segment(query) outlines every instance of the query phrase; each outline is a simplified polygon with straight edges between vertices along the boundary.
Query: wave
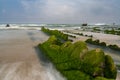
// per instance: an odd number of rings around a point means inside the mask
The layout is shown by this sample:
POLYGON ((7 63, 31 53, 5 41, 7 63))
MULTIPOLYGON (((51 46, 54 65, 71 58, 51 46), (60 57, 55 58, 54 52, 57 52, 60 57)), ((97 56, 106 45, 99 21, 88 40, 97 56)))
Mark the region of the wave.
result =
POLYGON ((80 26, 76 25, 78 26, 73 25, 69 25, 65 24, 67 25, 57 24, 10 24, 9 23, 10 27, 6 27, 6 24, 0 24, 0 29, 26 29, 24 30, 28 29, 29 31, 29 29, 36 30, 41 30, 41 26, 42 28, 43 26, 48 28, 52 30, 56 30, 54 29, 59 30, 68 30, 79 29, 82 27, 80 26))
POLYGON ((17 26, 13 26, 11 27, 0 27, 0 29, 22 29, 26 30, 27 29, 28 30, 30 29, 35 30, 33 29, 37 30, 41 30, 41 27, 21 27, 17 26))
POLYGON ((27 30, 25 29, 29 30, 30 29, 41 30, 41 26, 40 28, 41 25, 33 24, 10 24, 10 27, 6 27, 6 24, 1 24, 0 27, 0 29, 22 29, 27 30))

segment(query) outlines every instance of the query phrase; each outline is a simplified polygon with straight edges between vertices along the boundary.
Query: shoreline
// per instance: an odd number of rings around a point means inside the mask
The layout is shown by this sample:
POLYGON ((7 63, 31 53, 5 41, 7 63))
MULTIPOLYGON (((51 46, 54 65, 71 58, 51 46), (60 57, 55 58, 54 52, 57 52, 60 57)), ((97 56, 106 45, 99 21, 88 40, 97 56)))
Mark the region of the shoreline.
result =
MULTIPOLYGON (((35 50, 34 47, 40 43, 41 43, 47 40, 48 37, 44 38, 45 35, 46 34, 40 32, 36 30, 26 30, 25 31, 29 31, 27 33, 25 32, 25 34, 23 29, 19 31, 23 31, 23 32, 19 32, 17 29, 17 33, 19 34, 13 34, 12 30, 5 30, 4 32, 8 31, 8 33, 2 33, 0 32, 2 34, 2 38, 0 35, 0 42, 1 40, 0 45, 1 45, 0 47, 0 51, 2 51, 0 54, 0 73, 1 74, 0 76, 0 80, 15 80, 21 78, 21 80, 34 80, 38 78, 38 77, 41 78, 45 77, 46 74, 47 76, 48 77, 41 80, 57 80, 54 78, 49 78, 51 74, 52 75, 55 74, 53 71, 49 70, 49 68, 44 68, 39 60, 35 50), (12 74, 16 75, 16 79, 15 76, 11 76, 11 74, 12 74), (32 73, 36 72, 35 73, 37 72, 37 76, 36 74, 32 74, 32 73), (25 75, 29 76, 29 78, 24 76, 25 73, 25 75), (4 74, 1 73, 4 71, 5 71, 4 74), (29 70, 33 69, 33 71, 31 71, 29 70), (18 74, 15 73, 16 70, 18 74), (33 75, 31 78, 30 75, 33 75), (4 54, 2 54, 3 51, 4 54), (5 73, 7 75, 5 76, 5 73), (3 40, 1 39, 4 38, 3 40), (27 67, 30 66, 29 68, 27 67), (12 68, 12 73, 11 71, 12 68), (6 77, 7 77, 8 78, 4 78, 6 77), (44 36, 42 36, 43 34, 44 36), (23 72, 24 74, 22 74, 23 72), (16 35, 18 36, 15 36, 16 35), (52 74, 51 73, 52 71, 52 74), (31 74, 28 74, 29 73, 31 74), (41 75, 42 74, 44 75, 41 75), (21 76, 23 77, 20 77, 21 76)), ((80 40, 85 40, 82 36, 80 37, 74 40, 77 40, 75 41, 80 40)), ((115 80, 119 80, 120 78, 120 76, 117 76, 119 78, 115 80)), ((52 69, 54 68, 52 67, 50 68, 52 69)), ((57 77, 61 77, 59 76, 57 75, 57 77)), ((120 75, 120 73, 118 73, 119 75, 120 75)), ((14 31, 16 31, 15 29, 14 31)), ((52 77, 54 77, 53 75, 52 77)), ((61 79, 63 79, 62 77, 61 79)))
MULTIPOLYGON (((77 30, 68 30, 72 33, 83 33, 85 35, 92 35, 93 37, 92 36, 93 40, 99 39, 101 42, 106 42, 108 46, 110 44, 115 44, 119 46, 120 48, 120 37, 117 35, 108 34, 100 33, 90 32, 77 30)), ((85 41, 85 40, 89 38, 90 37, 81 36, 77 35, 78 38, 81 38, 81 40, 85 41)))
POLYGON ((35 50, 35 46, 43 42, 48 39, 48 36, 41 32, 42 31, 34 30, 2 30, 4 31, 0 31, 1 36, 0 37, 0 52, 0 80, 39 80, 37 79, 44 80, 57 80, 55 79, 60 78, 62 80, 64 80, 63 79, 59 73, 55 69, 51 64, 47 64, 49 65, 48 66, 44 66, 43 63, 46 64, 45 62, 39 60, 39 58, 37 54, 37 51, 35 50))
MULTIPOLYGON (((111 38, 111 36, 113 37, 113 36, 115 36, 115 37, 120 37, 116 35, 112 35, 112 34, 94 33, 94 32, 84 32, 84 31, 79 31, 79 30, 70 30, 71 33, 68 33, 68 34, 75 35, 76 36, 76 38, 72 38, 73 42, 76 42, 80 40, 82 41, 85 41, 90 38, 85 36, 79 36, 79 35, 71 34, 75 32, 77 33, 79 32, 79 33, 83 33, 84 35, 91 35, 91 33, 92 33, 93 37, 94 40, 99 39, 100 40, 100 42, 106 42, 108 46, 108 44, 114 44, 114 43, 113 43, 110 41, 112 39, 112 41, 115 39, 116 41, 120 40, 120 38, 111 38), (101 38, 102 36, 103 35, 103 38, 101 38), (99 34, 101 35, 101 36, 99 36, 99 34), (109 37, 106 36, 109 35, 109 37), (99 37, 101 37, 99 38, 99 37), (108 39, 106 40, 106 39, 108 39), (77 31, 77 32, 76 31, 77 31), (94 36, 95 36, 95 37, 94 36), (109 42, 110 41, 110 42, 109 42)), ((116 80, 119 80, 120 79, 120 70, 119 71, 117 71, 117 77, 116 77, 116 80)), ((100 47, 101 46, 93 45, 94 46, 100 47)), ((114 56, 114 55, 110 53, 110 54, 109 53, 106 54, 113 55, 114 56)), ((115 44, 117 43, 114 40, 115 44)), ((119 43, 119 46, 120 46, 120 43, 119 43)), ((66 32, 65 33, 66 33, 66 32)), ((94 49, 94 48, 93 48, 94 49)), ((117 56, 116 56, 117 57, 117 56)))

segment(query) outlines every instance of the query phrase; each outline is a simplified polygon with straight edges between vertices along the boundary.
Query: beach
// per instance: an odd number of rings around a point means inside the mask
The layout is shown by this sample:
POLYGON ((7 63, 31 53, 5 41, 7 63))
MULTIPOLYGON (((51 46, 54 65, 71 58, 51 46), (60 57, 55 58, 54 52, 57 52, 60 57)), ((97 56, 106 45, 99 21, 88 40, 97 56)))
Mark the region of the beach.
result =
POLYGON ((37 56, 42 53, 35 48, 38 44, 43 42, 47 40, 48 38, 48 36, 42 32, 37 30, 0 30, 0 80, 64 80, 62 76, 54 69, 53 65, 49 62, 47 62, 39 58, 41 57, 37 56))
MULTIPOLYGON (((65 79, 54 67, 49 61, 50 60, 46 60, 42 54, 43 53, 36 48, 36 47, 39 43, 43 43, 45 41, 50 37, 41 31, 39 30, 24 30, 20 29, 18 30, 8 29, 6 30, 0 30, 0 52, 0 80, 65 80, 65 79)), ((108 53, 106 54, 111 55, 114 60, 118 62, 120 61, 119 56, 118 54, 108 53)), ((88 37, 80 36, 76 36, 78 37, 74 39, 74 42, 81 40, 84 41, 87 39, 88 39, 88 37)), ((117 79, 115 80, 119 80, 120 78, 120 71, 117 75, 117 79)), ((100 39, 100 41, 106 39, 104 40, 108 39, 104 36, 104 37, 100 39)), ((103 34, 101 33, 100 33, 101 35, 103 34)), ((117 38, 112 39, 113 40, 117 38)), ((96 33, 92 33, 94 34, 96 33)), ((98 33, 97 35, 99 35, 98 33)), ((96 39, 98 38, 94 38, 96 39)), ((119 39, 118 37, 117 39, 119 39)), ((85 35, 85 32, 84 33, 85 35)), ((95 37, 94 35, 93 36, 95 37)))
MULTIPOLYGON (((91 37, 82 36, 76 35, 71 33, 83 33, 83 35, 92 35, 93 36, 92 39, 94 40, 98 39, 101 41, 99 42, 104 42, 108 45, 112 44, 113 46, 115 44, 119 46, 120 48, 120 36, 116 35, 109 34, 99 33, 91 32, 76 30, 69 30, 70 33, 64 32, 65 34, 69 34, 77 37, 75 38, 69 38, 73 40, 73 42, 76 42, 80 40, 83 41, 85 41, 91 37)), ((101 48, 103 51, 104 49, 104 51, 106 55, 110 55, 114 61, 116 65, 117 64, 120 64, 120 55, 118 51, 115 51, 107 48, 103 48, 99 46, 95 45, 87 44, 89 49, 92 50, 90 49, 101 48)), ((119 70, 117 76, 116 80, 120 80, 120 72, 119 70)))
MULTIPOLYGON (((120 46, 120 36, 118 35, 109 34, 99 33, 87 31, 74 30, 70 30, 71 33, 83 33, 83 35, 88 35, 88 36, 92 35, 93 37, 92 36, 93 40, 99 39, 101 43, 102 42, 106 42, 107 44, 108 45, 113 44, 114 45, 115 44, 119 46, 120 46)), ((77 35, 79 41, 80 38, 82 41, 84 41, 90 37, 81 36, 77 35)), ((76 38, 76 40, 77 40, 77 39, 76 38)))

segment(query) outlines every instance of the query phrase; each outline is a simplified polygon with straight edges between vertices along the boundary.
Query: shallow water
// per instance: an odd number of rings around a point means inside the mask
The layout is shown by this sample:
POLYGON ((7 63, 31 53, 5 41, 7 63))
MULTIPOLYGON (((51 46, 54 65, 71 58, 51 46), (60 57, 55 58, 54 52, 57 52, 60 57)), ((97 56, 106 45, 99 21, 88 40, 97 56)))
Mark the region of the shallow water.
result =
POLYGON ((40 51, 36 50, 36 48, 35 48, 38 44, 43 42, 48 39, 48 36, 43 33, 43 32, 36 30, 0 30, 0 80, 65 80, 60 74, 54 67, 50 62, 46 62, 44 59, 40 59, 44 57, 40 57, 37 55, 40 54, 42 55, 40 51))

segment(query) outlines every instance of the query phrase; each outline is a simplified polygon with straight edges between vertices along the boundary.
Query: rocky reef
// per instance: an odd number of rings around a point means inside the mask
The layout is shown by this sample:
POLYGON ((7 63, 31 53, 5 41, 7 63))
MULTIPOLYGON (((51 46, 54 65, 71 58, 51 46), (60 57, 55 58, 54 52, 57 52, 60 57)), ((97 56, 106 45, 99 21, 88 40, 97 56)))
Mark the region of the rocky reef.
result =
POLYGON ((89 51, 85 42, 80 41, 73 43, 69 41, 67 41, 63 43, 53 35, 48 40, 43 43, 38 45, 39 49, 41 49, 43 51, 44 55, 46 55, 49 60, 54 64, 56 68, 63 76, 67 78, 67 80, 115 80, 117 74, 117 70, 115 64, 114 66, 114 61, 112 59, 109 55, 105 55, 103 51, 100 49, 96 49, 89 51))

